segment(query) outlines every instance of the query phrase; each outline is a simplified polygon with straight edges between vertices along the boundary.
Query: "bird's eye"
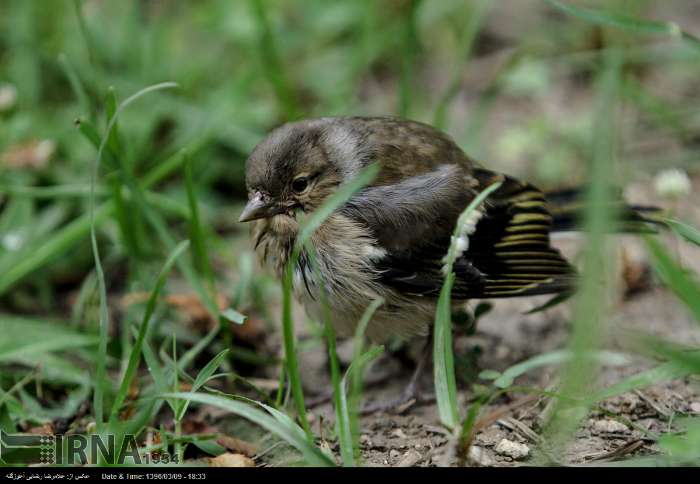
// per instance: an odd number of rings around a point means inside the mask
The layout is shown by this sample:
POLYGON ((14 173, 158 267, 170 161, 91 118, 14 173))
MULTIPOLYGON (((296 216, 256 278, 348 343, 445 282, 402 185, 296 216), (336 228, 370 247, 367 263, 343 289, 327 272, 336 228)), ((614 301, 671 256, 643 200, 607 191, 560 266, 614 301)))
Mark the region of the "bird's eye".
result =
POLYGON ((308 179, 305 177, 299 177, 295 179, 294 179, 292 183, 292 187, 295 192, 300 193, 307 189, 308 183, 308 179))

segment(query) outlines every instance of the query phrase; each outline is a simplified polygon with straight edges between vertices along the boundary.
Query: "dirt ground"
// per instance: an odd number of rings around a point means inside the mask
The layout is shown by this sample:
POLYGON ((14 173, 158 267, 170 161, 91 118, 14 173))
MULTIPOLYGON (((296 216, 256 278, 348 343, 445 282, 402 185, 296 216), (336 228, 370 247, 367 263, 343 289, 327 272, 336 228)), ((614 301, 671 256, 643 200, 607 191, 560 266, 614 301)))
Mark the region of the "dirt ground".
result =
MULTIPOLYGON (((534 315, 523 315, 524 311, 534 306, 534 300, 497 301, 492 312, 482 319, 474 336, 457 338, 456 343, 457 353, 480 351, 476 367, 501 370, 535 355, 560 348, 565 344, 571 312, 570 304, 534 315)), ((379 413, 362 418, 362 453, 366 463, 375 466, 430 466, 456 463, 446 455, 450 437, 438 423, 436 405, 432 403, 412 406, 400 414, 379 413)), ((510 466, 528 462, 528 456, 518 457, 517 452, 531 452, 539 440, 540 425, 549 407, 550 398, 537 398, 509 412, 510 407, 525 395, 517 394, 516 398, 504 397, 482 410, 482 416, 504 411, 503 416, 477 434, 470 455, 470 464, 482 466, 510 466), (527 446, 513 452, 503 443, 504 439, 527 446)), ((621 329, 643 331, 686 344, 700 344, 700 330, 673 296, 660 287, 650 289, 618 304, 610 315, 611 333, 608 350, 619 350, 625 346, 621 329)), ((606 400, 602 404, 603 409, 650 432, 661 433, 668 431, 675 413, 700 414, 700 386, 697 380, 681 379, 656 385, 606 400)), ((625 456, 650 454, 656 450, 654 443, 646 439, 643 431, 610 418, 602 411, 592 411, 563 455, 565 464, 597 464, 625 456)), ((370 386, 365 391, 366 400, 389 399, 399 393, 410 377, 411 371, 398 369, 395 361, 383 358, 367 373, 370 381, 374 375, 388 372, 392 375, 380 385, 370 386)), ((605 387, 651 367, 651 363, 638 357, 621 366, 603 366, 600 376, 600 386, 605 387)), ((556 384, 554 368, 549 367, 524 375, 515 383, 546 390, 556 384)), ((314 409, 315 419, 334 420, 330 404, 314 409)), ((432 391, 432 372, 426 372, 420 384, 426 395, 432 391)), ((316 372, 304 373, 317 376, 321 388, 328 388, 321 367, 316 366, 316 372)), ((474 394, 463 388, 459 396, 463 409, 474 394)), ((307 380, 308 387, 316 386, 307 380)))
MULTIPOLYGON (((504 369, 529 357, 561 347, 565 341, 567 330, 566 320, 560 316, 566 309, 530 316, 521 315, 522 305, 516 302, 498 303, 492 313, 484 318, 476 335, 458 340, 457 346, 467 349, 479 346, 483 352, 477 362, 480 368, 504 369)), ((398 466, 410 465, 427 466, 451 463, 445 456, 450 436, 437 424, 437 407, 433 404, 409 408, 401 415, 378 414, 363 418, 363 455, 369 465, 398 466)), ((510 406, 525 395, 517 394, 516 398, 502 398, 482 411, 482 416, 504 411, 503 416, 477 434, 470 455, 471 465, 490 466, 510 466, 529 462, 527 457, 515 458, 504 448, 503 439, 525 445, 531 451, 539 441, 539 429, 551 399, 538 398, 509 412, 510 406)), ((675 412, 700 414, 700 388, 697 381, 676 380, 612 398, 602 403, 604 409, 651 432, 665 432, 675 412)), ((642 455, 654 452, 655 447, 641 431, 609 418, 602 411, 594 411, 587 418, 564 454, 564 464, 597 463, 625 455, 642 455)), ((652 290, 621 306, 612 316, 627 327, 650 332, 688 343, 699 340, 697 328, 670 295, 662 290, 652 290)), ((650 367, 649 362, 634 360, 622 367, 603 367, 599 384, 606 386, 650 367)), ((524 376, 516 383, 543 389, 551 388, 555 381, 553 368, 546 368, 524 376)), ((382 388, 369 388, 366 393, 367 398, 387 398, 406 384, 408 375, 404 374, 382 388)), ((464 389, 460 394, 463 409, 473 395, 464 389)), ((430 391, 431 378, 429 373, 422 383, 425 390, 430 391)), ((610 349, 619 348, 618 342, 612 337, 610 349)))
MULTIPOLYGON (((624 458, 654 454, 659 448, 644 432, 663 433, 672 429, 673 419, 679 414, 700 414, 700 383, 695 377, 666 382, 623 394, 604 401, 585 418, 574 439, 564 451, 562 465, 597 465, 624 458)), ((495 301, 493 309, 480 320, 475 335, 458 335, 455 340, 455 355, 469 358, 472 363, 471 382, 478 381, 477 375, 482 369, 502 370, 536 355, 563 348, 566 344, 573 305, 568 302, 546 311, 528 315, 524 313, 540 304, 541 298, 495 301)), ((611 236, 619 261, 617 282, 619 289, 608 316, 607 350, 623 353, 629 346, 630 332, 642 332, 685 344, 700 344, 700 331, 682 305, 651 278, 629 276, 647 270, 645 250, 640 241, 632 236, 611 236), (630 286, 636 286, 637 292, 625 295, 630 286)), ((370 466, 422 466, 457 465, 450 435, 439 425, 437 409, 432 398, 432 371, 425 371, 420 384, 424 401, 407 406, 398 413, 377 413, 361 417, 361 440, 363 463, 370 466)), ((493 417, 493 422, 477 432, 466 465, 479 466, 511 466, 537 464, 532 458, 540 441, 541 426, 552 404, 552 399, 509 392, 481 410, 480 418, 493 417)), ((388 400, 398 395, 410 379, 412 370, 386 354, 370 366, 366 374, 365 402, 388 400)), ((301 371, 307 396, 311 400, 330 386, 324 349, 320 346, 301 352, 301 371)), ((623 363, 601 367, 598 384, 602 389, 655 365, 650 360, 625 353, 629 357, 623 363)), ((256 441, 260 449, 269 449, 258 463, 265 465, 285 465, 295 462, 294 454, 275 447, 274 441, 253 431, 247 437, 256 441)), ((545 366, 526 373, 514 381, 516 385, 545 390, 556 389, 556 367, 545 366)), ((334 419, 333 407, 328 403, 314 407, 310 413, 314 431, 322 436, 330 434, 334 419)), ((700 263, 696 249, 680 243, 675 245, 683 262, 698 271, 700 263)), ((574 255, 581 244, 581 237, 567 237, 557 243, 565 254, 574 255)), ((458 398, 463 411, 474 398, 470 385, 462 381, 458 398)), ((698 223, 697 200, 688 200, 682 211, 698 223)), ((341 358, 349 359, 352 344, 345 342, 338 347, 341 358)), ((280 347, 279 335, 271 334, 269 344, 280 347)), ((301 324, 300 337, 303 346, 305 330, 301 324)), ((245 435, 238 426, 232 432, 245 435)), ((410 346, 419 349, 422 342, 410 346)))

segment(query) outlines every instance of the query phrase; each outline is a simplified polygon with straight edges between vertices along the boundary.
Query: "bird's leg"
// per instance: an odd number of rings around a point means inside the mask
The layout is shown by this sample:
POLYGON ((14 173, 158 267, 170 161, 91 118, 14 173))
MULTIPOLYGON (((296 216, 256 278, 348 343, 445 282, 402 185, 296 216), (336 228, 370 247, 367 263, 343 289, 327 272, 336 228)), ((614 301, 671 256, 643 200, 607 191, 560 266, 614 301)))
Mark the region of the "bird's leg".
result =
POLYGON ((432 344, 432 330, 431 330, 417 363, 416 367, 408 383, 401 393, 398 397, 387 401, 379 401, 364 406, 361 411, 361 414, 365 415, 378 412, 395 412, 405 410, 406 405, 410 406, 415 403, 426 403, 432 400, 432 398, 422 396, 419 391, 418 386, 421 377, 429 363, 430 359, 432 344))

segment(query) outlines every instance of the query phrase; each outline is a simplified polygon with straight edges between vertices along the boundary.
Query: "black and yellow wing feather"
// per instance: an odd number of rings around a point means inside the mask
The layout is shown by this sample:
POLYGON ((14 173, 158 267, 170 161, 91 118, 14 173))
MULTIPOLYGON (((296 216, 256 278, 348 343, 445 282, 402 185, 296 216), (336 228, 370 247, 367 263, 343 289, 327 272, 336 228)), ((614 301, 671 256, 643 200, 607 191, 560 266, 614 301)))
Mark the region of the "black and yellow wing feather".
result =
POLYGON ((486 170, 476 170, 474 174, 482 189, 499 179, 503 184, 487 199, 483 210, 484 214, 476 226, 474 233, 469 236, 469 247, 459 262, 473 266, 482 276, 481 285, 477 286, 468 283, 456 284, 452 294, 458 297, 500 298, 569 292, 575 286, 576 274, 574 269, 550 243, 550 233, 553 227, 553 218, 549 210, 549 204, 543 193, 533 186, 504 175, 497 175, 486 170))
POLYGON ((575 270, 550 244, 549 234, 552 229, 552 219, 544 194, 532 185, 479 168, 472 173, 474 183, 470 187, 462 174, 449 172, 449 168, 443 168, 431 174, 417 177, 389 187, 373 187, 357 195, 343 210, 345 214, 368 225, 384 255, 373 262, 381 282, 403 294, 412 296, 437 297, 444 281, 443 262, 458 217, 475 195, 498 179, 503 184, 488 197, 481 208, 482 214, 473 233, 469 234, 469 247, 455 262, 454 269, 456 276, 452 294, 455 299, 498 298, 564 293, 572 290, 576 280, 575 270))

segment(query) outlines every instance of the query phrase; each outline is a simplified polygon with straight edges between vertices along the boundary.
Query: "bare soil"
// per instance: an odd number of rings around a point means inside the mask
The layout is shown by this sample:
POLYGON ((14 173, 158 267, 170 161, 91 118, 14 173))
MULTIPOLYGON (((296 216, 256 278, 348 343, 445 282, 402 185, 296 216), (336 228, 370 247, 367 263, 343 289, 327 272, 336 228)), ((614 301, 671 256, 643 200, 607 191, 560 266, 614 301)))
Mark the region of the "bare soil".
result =
MULTIPOLYGON (((431 466, 444 465, 503 466, 532 465, 544 462, 535 458, 543 424, 552 406, 552 398, 515 392, 505 394, 480 411, 480 421, 493 421, 477 431, 467 460, 460 463, 455 454, 454 439, 439 423, 437 408, 430 398, 432 391, 432 371, 425 371, 420 382, 421 394, 428 401, 405 406, 400 412, 378 413, 361 417, 361 447, 364 465, 373 466, 431 466)), ((657 453, 659 448, 650 434, 661 434, 673 429, 673 420, 682 415, 700 415, 700 381, 697 376, 664 382, 605 400, 585 418, 570 444, 562 451, 560 465, 599 465, 606 462, 657 453)), ((656 365, 649 359, 633 355, 632 336, 640 332, 684 344, 700 345, 700 329, 676 298, 649 276, 644 246, 635 236, 611 236, 618 264, 614 277, 619 287, 610 305, 604 349, 626 355, 628 359, 622 364, 601 366, 596 386, 604 388, 656 365)), ((529 315, 524 313, 544 302, 539 298, 493 301, 494 309, 479 320, 477 331, 469 336, 457 334, 455 348, 461 377, 459 399, 463 414, 474 398, 471 383, 489 384, 476 376, 482 369, 503 370, 528 358, 565 347, 573 314, 573 303, 568 302, 545 311, 529 315)), ((409 380, 413 370, 387 354, 377 360, 366 372, 365 402, 390 400, 398 396, 409 380)), ((319 345, 300 352, 302 376, 308 399, 312 400, 330 388, 325 349, 319 345)), ((326 403, 312 409, 309 416, 315 432, 329 448, 339 455, 333 436, 334 413, 331 403, 326 403)), ((297 457, 270 439, 248 429, 248 438, 256 440, 259 449, 270 449, 258 463, 265 465, 287 465, 296 462, 297 457)), ((557 390, 557 367, 548 366, 533 370, 516 379, 515 385, 543 390, 557 390)), ((685 264, 699 271, 700 261, 697 249, 663 236, 685 264)), ((563 252, 573 257, 581 246, 581 238, 572 237, 557 243, 563 252)), ((697 200, 687 200, 680 209, 697 223, 697 200)), ((348 341, 339 345, 341 360, 350 358, 352 344, 348 341)), ((300 348, 309 341, 306 327, 300 324, 300 348)), ((279 335, 270 334, 268 344, 280 348, 279 335)), ((417 351, 424 342, 416 341, 409 348, 417 351)), ((233 432, 241 436, 240 424, 233 432)), ((304 320, 300 310, 296 321, 304 320)))

